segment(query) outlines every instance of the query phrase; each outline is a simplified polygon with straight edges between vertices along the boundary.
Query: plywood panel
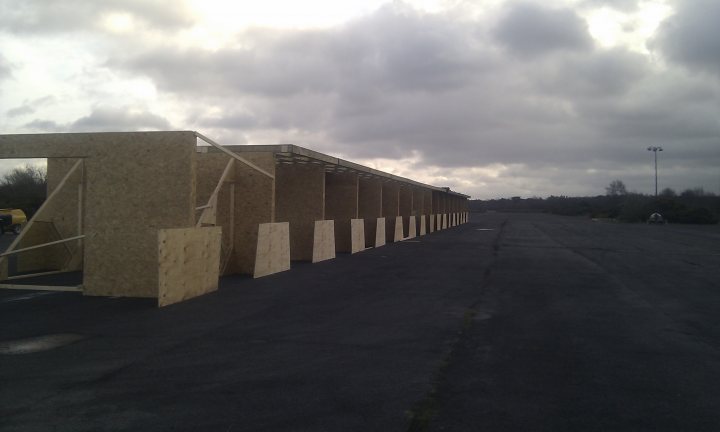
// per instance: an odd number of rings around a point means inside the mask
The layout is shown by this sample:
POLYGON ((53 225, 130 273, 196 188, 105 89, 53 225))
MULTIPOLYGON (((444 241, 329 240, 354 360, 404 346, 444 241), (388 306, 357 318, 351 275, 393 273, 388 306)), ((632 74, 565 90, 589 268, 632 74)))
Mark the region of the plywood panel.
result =
POLYGON ((315 221, 324 220, 324 207, 325 173, 324 166, 312 163, 302 164, 297 163, 289 164, 282 163, 276 166, 276 220, 282 222, 290 222, 291 259, 308 261, 312 260, 315 221))
POLYGON ((448 227, 448 214, 444 213, 442 216, 442 229, 447 229, 448 227))
POLYGON ((384 246, 386 243, 386 234, 385 230, 386 226, 386 220, 383 216, 383 218, 376 218, 376 228, 375 232, 376 232, 375 242, 374 246, 377 247, 384 246))
POLYGON ((288 270, 290 269, 290 234, 289 223, 283 222, 281 223, 264 223, 259 225, 257 237, 257 246, 256 259, 254 269, 254 277, 256 278, 288 270))
POLYGON ((394 182, 384 182, 382 192, 383 205, 382 208, 382 215, 385 219, 386 223, 385 231, 386 235, 386 241, 390 242, 394 241, 395 225, 395 218, 400 215, 399 208, 399 197, 400 192, 399 185, 394 182))
POLYGON ((195 150, 196 140, 194 132, 134 132, 130 133, 97 133, 22 135, 0 135, 0 157, 21 158, 27 157, 70 158, 84 158, 85 188, 84 293, 91 295, 112 295, 142 297, 158 297, 158 261, 157 230, 163 228, 176 228, 193 226, 195 195, 193 154, 195 150))
POLYGON ((358 218, 358 197, 359 179, 356 173, 346 172, 342 173, 325 173, 325 220, 335 220, 335 236, 336 252, 351 252, 352 246, 351 219, 358 218))
POLYGON ((371 179, 359 178, 358 208, 358 217, 365 220, 365 241, 366 247, 374 247, 376 243, 376 234, 377 218, 382 216, 383 200, 382 190, 383 192, 383 182, 379 179, 371 179))
MULTIPOLYGON (((48 209, 38 220, 46 221, 52 223, 61 238, 67 238, 83 234, 82 224, 85 218, 83 202, 85 194, 84 173, 82 165, 66 182, 62 189, 57 193, 48 209)), ((48 188, 48 196, 53 193, 60 182, 79 159, 57 158, 52 158, 47 160, 48 188)), ((62 257, 53 257, 52 260, 64 259, 63 270, 74 271, 82 269, 83 240, 75 242, 67 243, 67 248, 63 248, 62 257), (70 259, 66 259, 68 251, 71 255, 70 259)))
MULTIPOLYGON (((14 272, 10 273, 9 276, 19 273, 27 273, 57 270, 62 270, 63 266, 70 258, 71 245, 78 242, 71 242, 68 244, 59 244, 19 253, 4 260, 8 262, 14 262, 14 272)), ((33 224, 30 230, 26 231, 23 238, 15 249, 21 249, 62 239, 51 222, 38 221, 33 224)))
POLYGON ((430 217, 429 229, 429 233, 433 233, 436 229, 436 216, 435 214, 431 214, 430 217))
MULTIPOLYGON (((234 241, 233 256, 225 274, 236 273, 253 274, 255 268, 258 234, 258 225, 275 222, 275 181, 259 172, 243 164, 235 163, 235 192, 234 241)), ((244 151, 241 156, 268 172, 274 174, 276 165, 274 155, 261 152, 253 153, 244 151)))
POLYGON ((409 226, 407 238, 415 238, 417 235, 416 226, 416 220, 415 216, 410 216, 409 219, 409 226))
POLYGON ((414 187, 407 185, 401 185, 400 189, 399 202, 399 215, 402 216, 403 232, 408 234, 410 231, 410 217, 413 213, 413 193, 414 187))
POLYGON ((220 258, 220 246, 222 231, 221 227, 166 229, 158 230, 158 306, 166 306, 217 290, 218 286, 220 258))
POLYGON ((195 151, 196 139, 193 132, 90 134, 77 138, 90 153, 85 160, 86 206, 84 273, 84 293, 88 295, 105 295, 143 297, 158 297, 158 258, 157 229, 186 228, 194 225, 195 189, 195 167, 193 155, 195 151))
POLYGON ((422 236, 426 235, 427 231, 426 230, 427 223, 426 225, 426 215, 421 215, 420 218, 420 226, 419 235, 422 236))
POLYGON ((423 189, 423 210, 422 212, 427 215, 432 214, 433 212, 433 198, 432 200, 433 195, 431 190, 429 189, 423 189))
POLYGON ((403 226, 403 218, 402 216, 398 216, 394 218, 393 229, 393 241, 395 242, 402 241, 404 237, 403 226))
POLYGON ((334 231, 334 221, 330 220, 324 220, 322 221, 316 221, 314 230, 312 263, 314 263, 330 259, 334 259, 336 253, 334 231))
POLYGON ((365 237, 364 228, 365 226, 364 219, 351 219, 351 234, 352 242, 351 253, 353 254, 365 250, 366 247, 365 242, 365 237))
MULTIPOLYGON (((24 229, 18 239, 14 249, 22 249, 79 235, 80 231, 79 197, 82 193, 82 163, 80 159, 49 159, 48 164, 48 198, 24 229), (68 173, 73 167, 77 168, 68 176, 68 173)), ((28 273, 55 270, 77 270, 82 267, 81 248, 81 240, 36 249, 15 255, 3 261, 8 261, 11 275, 18 273, 28 273)))

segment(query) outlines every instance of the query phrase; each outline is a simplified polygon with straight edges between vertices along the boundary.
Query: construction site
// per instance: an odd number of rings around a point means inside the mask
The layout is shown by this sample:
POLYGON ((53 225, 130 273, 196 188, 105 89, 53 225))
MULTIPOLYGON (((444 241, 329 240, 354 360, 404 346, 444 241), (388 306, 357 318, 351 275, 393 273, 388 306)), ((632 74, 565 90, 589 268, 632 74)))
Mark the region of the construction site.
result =
POLYGON ((384 172, 293 145, 259 145, 223 146, 195 131, 163 132, 70 133, 13 135, 0 135, 0 159, 47 158, 47 199, 4 253, 0 254, 0 288, 76 291, 92 296, 156 298, 159 306, 172 304, 216 290, 220 276, 245 273, 257 278, 288 270, 293 262, 318 262, 334 258, 338 252, 351 254, 424 235, 467 222, 469 196, 384 172))

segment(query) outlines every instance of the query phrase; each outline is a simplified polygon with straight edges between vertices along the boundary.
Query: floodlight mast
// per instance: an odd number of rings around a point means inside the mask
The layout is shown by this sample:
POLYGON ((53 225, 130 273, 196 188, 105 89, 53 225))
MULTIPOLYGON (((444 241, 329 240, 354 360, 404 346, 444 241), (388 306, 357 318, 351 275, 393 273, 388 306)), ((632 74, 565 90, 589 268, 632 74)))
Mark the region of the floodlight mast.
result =
POLYGON ((657 198, 658 194, 658 190, 657 169, 657 152, 659 151, 663 151, 663 148, 659 146, 650 146, 646 149, 649 151, 653 151, 654 152, 655 174, 655 197, 657 198))

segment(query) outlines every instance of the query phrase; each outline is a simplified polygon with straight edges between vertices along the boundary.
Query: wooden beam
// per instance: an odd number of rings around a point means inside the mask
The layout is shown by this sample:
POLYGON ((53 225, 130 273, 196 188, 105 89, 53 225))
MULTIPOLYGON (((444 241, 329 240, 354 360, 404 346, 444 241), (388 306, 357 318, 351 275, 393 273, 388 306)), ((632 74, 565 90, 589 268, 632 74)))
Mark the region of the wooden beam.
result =
POLYGON ((233 152, 227 149, 223 146, 219 144, 199 133, 195 132, 196 136, 207 143, 225 153, 231 157, 239 161, 253 169, 274 180, 275 176, 273 175, 244 158, 233 152))
POLYGON ((60 240, 50 242, 32 246, 26 248, 18 249, 10 251, 0 254, 0 258, 11 255, 27 251, 41 248, 58 244, 62 244, 68 242, 81 239, 85 237, 85 235, 79 235, 81 236, 76 236, 60 240))
MULTIPOLYGON (((196 227, 201 227, 205 220, 209 215, 205 214, 211 210, 216 211, 215 207, 217 206, 217 198, 222 187, 226 179, 230 174, 234 165, 234 159, 230 159, 223 172, 218 182, 209 199, 207 204, 205 206, 197 207, 195 210, 204 209, 199 218, 197 224, 196 222, 196 227)), ((216 221, 211 224, 216 225, 216 221)), ((215 220, 215 217, 211 218, 215 220)))
POLYGON ((83 289, 83 285, 73 286, 52 286, 46 285, 12 284, 8 284, 0 283, 0 289, 11 289, 28 290, 51 291, 81 292, 83 289))

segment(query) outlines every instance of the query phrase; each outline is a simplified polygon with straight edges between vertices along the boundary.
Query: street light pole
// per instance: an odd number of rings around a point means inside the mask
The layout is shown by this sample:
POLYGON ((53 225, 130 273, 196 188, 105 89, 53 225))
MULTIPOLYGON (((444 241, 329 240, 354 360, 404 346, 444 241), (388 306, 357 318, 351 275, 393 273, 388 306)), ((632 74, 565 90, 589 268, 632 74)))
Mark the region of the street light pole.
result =
POLYGON ((654 152, 655 172, 655 197, 657 198, 658 194, 658 190, 657 171, 657 152, 659 151, 663 151, 663 148, 658 146, 651 146, 647 148, 648 151, 652 151, 654 152))

